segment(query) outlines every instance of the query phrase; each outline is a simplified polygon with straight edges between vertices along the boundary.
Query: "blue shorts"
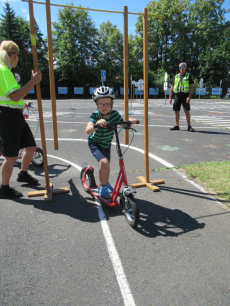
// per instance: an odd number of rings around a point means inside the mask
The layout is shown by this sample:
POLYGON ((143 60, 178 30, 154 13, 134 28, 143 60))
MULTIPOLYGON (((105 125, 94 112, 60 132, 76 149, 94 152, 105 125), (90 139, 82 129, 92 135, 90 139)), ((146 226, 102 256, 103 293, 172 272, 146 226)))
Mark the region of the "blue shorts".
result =
POLYGON ((98 162, 102 159, 105 158, 107 158, 110 163, 111 148, 111 144, 108 148, 104 148, 97 144, 98 143, 88 142, 88 147, 89 145, 90 150, 95 158, 96 158, 98 162))

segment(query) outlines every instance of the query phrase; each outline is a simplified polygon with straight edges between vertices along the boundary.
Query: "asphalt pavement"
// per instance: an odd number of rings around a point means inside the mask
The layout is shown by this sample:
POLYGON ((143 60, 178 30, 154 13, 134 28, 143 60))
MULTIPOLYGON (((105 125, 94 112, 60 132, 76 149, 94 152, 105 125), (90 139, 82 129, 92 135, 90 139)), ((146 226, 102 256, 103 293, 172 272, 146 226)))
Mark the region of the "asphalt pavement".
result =
MULTIPOLYGON (((34 187, 17 182, 16 178, 20 168, 20 160, 16 161, 10 185, 23 192, 24 196, 17 200, 0 200, 1 221, 0 226, 0 262, 1 268, 0 305, 18 306, 95 305, 152 305, 161 306, 176 305, 181 306, 230 305, 230 234, 229 211, 223 201, 216 200, 214 195, 186 177, 184 173, 171 167, 203 161, 230 160, 230 122, 229 101, 207 100, 193 100, 191 104, 191 122, 195 132, 188 132, 183 109, 181 112, 180 131, 169 131, 174 124, 174 114, 167 100, 149 99, 149 180, 162 179, 166 183, 159 185, 160 192, 153 192, 146 187, 138 188, 135 196, 140 212, 140 223, 137 229, 132 229, 125 220, 120 207, 110 208, 97 202, 83 190, 80 180, 80 170, 83 162, 87 162, 95 167, 95 176, 97 181, 98 165, 89 152, 85 130, 90 115, 95 109, 94 102, 89 100, 57 100, 58 144, 60 150, 54 150, 51 102, 47 100, 42 101, 45 128, 49 178, 54 188, 68 187, 70 193, 54 194, 52 202, 45 202, 42 196, 29 198, 27 192, 35 190, 45 190, 45 178, 44 169, 30 165, 29 173, 39 178, 40 186, 34 187)), ((130 116, 140 120, 140 125, 135 126, 137 131, 130 147, 124 155, 125 166, 129 183, 138 182, 137 176, 145 176, 144 131, 144 114, 143 101, 136 100, 129 103, 130 116)), ((38 121, 37 104, 34 100, 34 113, 30 113, 29 123, 39 146, 41 146, 40 133, 36 133, 38 121)), ((115 145, 113 142, 110 183, 114 185, 119 170, 115 145)), ((123 113, 124 105, 122 100, 116 100, 114 108, 123 113)), ((124 142, 124 131, 119 133, 122 145, 124 142)), ((130 141, 133 134, 129 134, 130 141)))

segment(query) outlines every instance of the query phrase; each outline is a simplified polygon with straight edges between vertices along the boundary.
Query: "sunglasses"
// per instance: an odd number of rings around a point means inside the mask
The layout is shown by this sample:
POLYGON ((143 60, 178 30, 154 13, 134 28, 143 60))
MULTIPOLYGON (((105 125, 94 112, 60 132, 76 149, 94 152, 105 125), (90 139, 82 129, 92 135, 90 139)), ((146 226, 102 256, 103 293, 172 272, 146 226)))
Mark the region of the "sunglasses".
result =
POLYGON ((186 67, 187 66, 183 66, 179 67, 179 69, 182 69, 186 67))

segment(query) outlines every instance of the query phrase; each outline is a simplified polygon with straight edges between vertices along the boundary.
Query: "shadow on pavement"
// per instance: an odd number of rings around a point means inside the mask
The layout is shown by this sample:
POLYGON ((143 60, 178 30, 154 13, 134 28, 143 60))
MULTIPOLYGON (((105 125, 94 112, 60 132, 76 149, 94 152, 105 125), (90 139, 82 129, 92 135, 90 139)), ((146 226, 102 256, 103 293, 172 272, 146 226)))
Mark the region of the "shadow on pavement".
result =
MULTIPOLYGON (((85 198, 81 196, 75 184, 71 178, 68 182, 69 184, 69 188, 72 194, 65 193, 61 194, 53 194, 53 202, 44 202, 43 197, 23 198, 15 199, 14 201, 21 204, 28 205, 33 205, 37 209, 51 212, 55 214, 61 214, 66 215, 72 218, 80 220, 84 222, 99 222, 99 219, 96 206, 94 202, 90 203, 85 198)), ((34 190, 44 190, 44 188, 35 187, 34 190)))
MULTIPOLYGON (((216 194, 207 193, 203 193, 203 192, 189 190, 177 188, 162 186, 161 185, 161 190, 165 190, 166 191, 175 193, 179 194, 186 195, 194 197, 203 199, 212 200, 212 197, 215 198, 216 194)), ((227 202, 229 201, 225 200, 218 199, 218 201, 224 204, 225 203, 229 203, 227 202)))
MULTIPOLYGON (((137 231, 138 232, 145 236, 152 238, 159 236, 168 237, 166 236, 176 237, 180 235, 200 229, 205 228, 205 223, 200 223, 196 220, 200 218, 199 217, 195 219, 188 214, 178 209, 171 209, 160 206, 148 201, 138 199, 138 205, 140 212, 140 221, 138 226, 137 231)), ((188 196, 200 199, 206 199, 210 201, 215 195, 209 193, 205 194, 202 192, 183 189, 178 188, 168 187, 161 185, 161 190, 174 193, 188 196)), ((198 232, 191 235, 199 236, 201 234, 198 232)), ((219 202, 225 203, 226 201, 223 200, 219 202)), ((225 212, 221 214, 230 213, 230 212, 225 212)), ((207 216, 202 216, 203 218, 207 216)))
MULTIPOLYGON (((193 218, 189 215, 180 210, 176 209, 171 209, 160 206, 150 202, 142 200, 138 200, 138 204, 140 211, 140 220, 138 228, 136 230, 141 234, 150 238, 154 238, 158 236, 162 236, 167 237, 167 236, 174 237, 203 228, 205 227, 205 223, 198 223, 196 219, 193 218)), ((197 233, 196 236, 201 234, 197 233)))
POLYGON ((230 135, 230 133, 225 132, 221 132, 207 131, 202 131, 196 130, 193 132, 197 133, 210 134, 218 134, 216 135, 220 134, 225 135, 230 135))
MULTIPOLYGON (((67 171, 72 167, 71 165, 55 164, 50 164, 52 165, 48 165, 48 169, 49 177, 50 179, 55 178, 59 176, 63 173, 67 171)), ((34 172, 35 175, 41 178, 45 178, 45 174, 44 167, 37 167, 32 164, 30 164, 29 169, 29 171, 34 172)), ((21 165, 21 160, 17 160, 14 166, 20 169, 21 165)))

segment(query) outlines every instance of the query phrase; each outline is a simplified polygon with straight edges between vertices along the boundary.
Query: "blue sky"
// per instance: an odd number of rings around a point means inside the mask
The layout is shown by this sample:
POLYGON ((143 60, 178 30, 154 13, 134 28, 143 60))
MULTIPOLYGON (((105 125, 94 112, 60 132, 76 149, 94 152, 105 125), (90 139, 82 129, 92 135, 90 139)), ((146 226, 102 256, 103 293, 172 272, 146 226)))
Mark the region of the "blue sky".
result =
MULTIPOLYGON (((143 0, 117 0, 113 1, 97 0, 72 0, 74 6, 78 6, 87 7, 94 9, 114 11, 123 11, 123 6, 128 6, 128 11, 136 13, 143 12, 143 8, 151 1, 143 0)), ((107 13, 88 11, 95 24, 98 29, 100 24, 109 20, 111 23, 116 24, 119 29, 123 32, 123 18, 122 14, 107 13)), ((38 23, 38 25, 41 31, 46 37, 47 33, 46 26, 46 16, 45 5, 38 4, 34 4, 34 15, 38 23)), ((16 14, 24 18, 29 20, 29 14, 28 3, 24 2, 20 0, 9 0, 10 5, 14 10, 16 14)), ((128 32, 135 34, 135 24, 137 20, 137 15, 128 15, 128 32)), ((51 6, 51 22, 56 21, 59 8, 51 6)), ((51 3, 56 4, 70 4, 71 0, 70 1, 60 0, 50 0, 51 3)), ((230 0, 225 0, 223 7, 230 10, 230 0)), ((0 14, 2 14, 5 0, 0 0, 0 14)), ((230 20, 230 12, 226 16, 227 19, 230 20)), ((43 0, 37 0, 40 2, 46 2, 43 0)))

